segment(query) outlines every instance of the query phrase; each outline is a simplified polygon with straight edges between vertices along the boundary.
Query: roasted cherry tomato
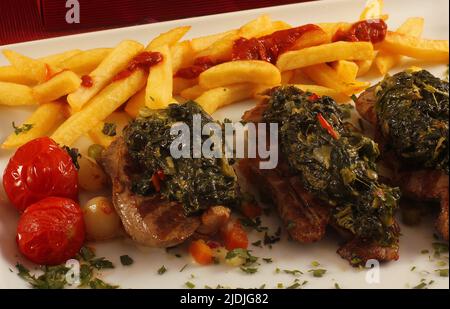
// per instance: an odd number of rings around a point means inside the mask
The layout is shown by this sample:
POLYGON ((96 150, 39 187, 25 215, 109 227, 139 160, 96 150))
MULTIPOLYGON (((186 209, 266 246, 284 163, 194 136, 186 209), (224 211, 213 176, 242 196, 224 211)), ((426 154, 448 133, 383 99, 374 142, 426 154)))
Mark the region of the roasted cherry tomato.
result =
POLYGON ((52 196, 65 197, 70 198, 74 200, 78 200, 78 172, 71 158, 67 152, 59 147, 54 141, 47 137, 42 137, 29 142, 19 148, 9 162, 4 172, 3 179, 3 185, 7 195, 12 204, 20 211, 24 211, 28 206, 46 197, 52 196))
POLYGON ((85 227, 83 219, 83 214, 78 204, 71 199, 56 197, 48 197, 28 207, 22 215, 18 223, 16 240, 21 253, 32 262, 43 265, 55 265, 63 263, 77 254, 84 242, 85 236, 85 227))

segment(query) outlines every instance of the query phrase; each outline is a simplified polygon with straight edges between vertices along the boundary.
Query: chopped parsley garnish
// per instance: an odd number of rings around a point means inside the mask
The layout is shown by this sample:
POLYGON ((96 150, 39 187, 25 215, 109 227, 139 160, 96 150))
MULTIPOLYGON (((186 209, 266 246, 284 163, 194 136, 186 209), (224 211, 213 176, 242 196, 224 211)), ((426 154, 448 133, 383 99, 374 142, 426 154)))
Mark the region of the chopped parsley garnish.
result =
POLYGON ((79 152, 77 148, 71 148, 67 146, 63 146, 62 148, 68 153, 71 158, 73 163, 78 170, 80 167, 78 162, 78 158, 81 158, 81 154, 79 152))
POLYGON ((421 282, 421 283, 417 285, 414 287, 412 288, 415 289, 422 289, 426 288, 427 284, 425 282, 421 282))
POLYGON ((89 286, 93 289, 117 289, 118 287, 119 286, 109 284, 105 282, 98 278, 95 278, 95 279, 89 282, 89 286))
POLYGON ((335 289, 341 289, 341 288, 338 283, 335 283, 334 285, 335 289))
POLYGON ((351 98, 354 103, 356 103, 358 99, 356 95, 354 93, 353 95, 352 93, 351 98))
POLYGON ((300 283, 296 282, 291 285, 287 287, 285 288, 287 289, 296 289, 300 287, 301 285, 300 283))
POLYGON ((313 276, 318 278, 323 277, 323 275, 328 271, 324 269, 313 269, 308 271, 308 272, 312 273, 313 276))
POLYGON ((283 283, 278 283, 277 286, 277 288, 281 289, 285 287, 284 286, 283 283))
POLYGON ((263 261, 268 264, 273 262, 273 259, 271 258, 262 258, 263 261))
POLYGON ((257 268, 253 267, 240 267, 240 269, 244 272, 249 274, 253 274, 257 272, 258 270, 257 268))
POLYGON ((162 275, 167 272, 167 268, 163 265, 158 269, 157 273, 160 275, 162 275))
POLYGON ((186 287, 190 289, 191 289, 195 288, 195 284, 189 281, 188 280, 185 284, 186 287))
POLYGON ((440 277, 449 277, 449 269, 439 269, 434 271, 438 273, 440 277))
POLYGON ((440 254, 444 253, 448 253, 449 251, 449 249, 448 244, 444 243, 440 243, 436 242, 432 244, 434 251, 434 255, 436 256, 440 256, 440 254))
POLYGON ((104 135, 112 137, 112 136, 116 136, 116 129, 117 127, 115 123, 104 123, 104 125, 102 131, 102 132, 104 135))
POLYGON ((15 125, 15 122, 12 122, 12 126, 14 129, 14 133, 17 135, 27 132, 32 129, 34 125, 32 124, 23 124, 22 126, 18 127, 15 125))
POLYGON ((131 265, 135 262, 134 261, 130 256, 126 255, 122 255, 121 257, 120 255, 120 260, 122 265, 127 266, 131 265))
POLYGON ((261 226, 261 221, 260 217, 257 217, 253 220, 249 218, 240 218, 239 220, 241 224, 245 227, 251 228, 259 232, 267 231, 269 227, 261 226))
MULTIPOLYGON (((18 263, 16 267, 18 271, 18 276, 30 284, 33 288, 44 289, 60 289, 64 288, 69 284, 66 279, 67 274, 71 269, 64 264, 53 266, 45 266, 41 268, 42 272, 39 276, 30 273, 30 271, 24 266, 18 263)), ((88 287, 95 289, 106 289, 119 288, 117 286, 106 283, 95 276, 95 269, 110 268, 110 262, 103 258, 94 259, 95 255, 91 249, 87 247, 82 247, 76 258, 80 264, 80 281, 79 288, 88 287)))
POLYGON ((240 248, 237 248, 232 250, 227 253, 225 258, 228 260, 237 257, 243 258, 245 261, 243 265, 245 267, 251 266, 257 262, 258 258, 258 257, 252 255, 249 250, 244 249, 240 248))
POLYGON ((317 267, 320 266, 320 263, 316 261, 312 261, 314 262, 311 262, 311 264, 313 267, 317 267))
POLYGON ((262 241, 260 240, 257 241, 252 243, 252 245, 256 247, 260 247, 261 249, 262 245, 262 241))
POLYGON ((108 260, 107 260, 103 257, 99 258, 96 258, 89 261, 89 264, 98 270, 105 269, 111 269, 115 268, 112 262, 108 260))
POLYGON ((283 270, 284 273, 296 276, 302 275, 303 273, 302 271, 298 270, 285 270, 287 269, 283 270))

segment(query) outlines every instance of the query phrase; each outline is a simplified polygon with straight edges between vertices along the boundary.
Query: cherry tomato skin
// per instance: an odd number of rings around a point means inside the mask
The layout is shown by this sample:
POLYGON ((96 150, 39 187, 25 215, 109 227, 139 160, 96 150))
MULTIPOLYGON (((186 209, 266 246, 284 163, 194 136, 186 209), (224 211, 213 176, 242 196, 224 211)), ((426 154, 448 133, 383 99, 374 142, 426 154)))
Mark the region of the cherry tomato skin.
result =
POLYGON ((55 197, 48 197, 28 207, 24 212, 19 220, 16 239, 20 252, 29 260, 37 264, 44 265, 57 265, 65 262, 69 259, 74 257, 79 251, 84 242, 85 236, 85 228, 82 211, 77 203, 70 199, 55 197))
POLYGON ((9 162, 4 172, 3 179, 3 184, 6 193, 10 201, 18 210, 22 212, 30 205, 46 197, 52 196, 65 197, 78 201, 78 172, 71 158, 67 152, 59 147, 54 141, 47 137, 42 137, 29 142, 19 148, 9 162))

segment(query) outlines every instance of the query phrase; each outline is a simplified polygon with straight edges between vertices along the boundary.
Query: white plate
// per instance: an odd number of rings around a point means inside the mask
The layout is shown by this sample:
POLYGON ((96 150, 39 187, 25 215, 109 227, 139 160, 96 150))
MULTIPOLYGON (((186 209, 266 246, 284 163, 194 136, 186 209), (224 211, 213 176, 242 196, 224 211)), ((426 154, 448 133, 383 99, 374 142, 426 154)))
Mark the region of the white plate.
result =
MULTIPOLYGON (((273 258, 273 264, 262 264, 256 274, 250 275, 243 273, 238 269, 220 265, 203 267, 194 265, 186 252, 181 259, 160 249, 138 249, 130 240, 120 240, 104 243, 93 244, 99 256, 104 256, 116 263, 116 269, 104 272, 104 279, 109 282, 119 284, 124 288, 183 288, 186 281, 194 282, 197 287, 222 285, 232 287, 254 288, 266 284, 266 288, 275 288, 278 282, 286 286, 292 284, 295 278, 291 275, 274 273, 276 268, 287 269, 300 269, 306 273, 298 279, 308 281, 304 288, 333 288, 336 282, 343 288, 407 288, 417 285, 422 278, 435 281, 429 288, 449 288, 448 278, 439 277, 433 270, 440 268, 449 268, 436 265, 436 261, 427 254, 421 254, 421 250, 428 249, 432 253, 433 231, 432 218, 426 218, 419 227, 411 228, 402 226, 400 260, 382 265, 379 271, 379 283, 371 283, 366 282, 367 271, 353 269, 335 253, 338 246, 338 238, 332 235, 317 244, 303 245, 287 241, 287 234, 283 232, 281 242, 274 245, 272 249, 252 248, 256 256, 273 258), (319 261, 328 272, 321 278, 313 278, 309 272, 311 261, 319 261), (130 267, 120 266, 119 255, 129 254, 136 262, 130 267), (164 275, 158 275, 157 270, 164 264, 168 270, 164 275), (185 264, 189 266, 182 272, 178 272, 185 264), (415 271, 409 271, 413 266, 417 266, 415 271)), ((263 13, 268 13, 275 19, 279 19, 295 25, 310 23, 340 21, 356 21, 366 1, 332 0, 276 7, 146 25, 104 31, 4 46, 33 57, 38 57, 75 48, 85 49, 99 47, 113 46, 123 39, 133 39, 145 43, 158 34, 171 28, 182 25, 192 25, 192 29, 188 36, 193 37, 215 33, 237 27, 263 13)), ((418 0, 386 0, 385 10, 390 16, 388 23, 391 29, 395 29, 408 17, 421 16, 426 19, 423 37, 435 39, 448 39, 449 17, 449 3, 445 0, 422 1, 418 0)), ((16 274, 10 271, 19 260, 29 266, 19 254, 15 244, 15 231, 18 214, 8 203, 2 191, 0 197, 0 288, 23 288, 27 286, 16 274)), ((0 140, 4 139, 11 131, 11 121, 21 122, 30 111, 0 107, 0 140)), ((238 121, 244 110, 252 106, 252 101, 224 108, 214 115, 220 119, 227 117, 238 121)), ((421 63, 419 65, 428 69, 438 76, 443 76, 446 66, 421 63)), ((0 172, 3 170, 11 153, 1 150, 0 155, 0 172)), ((280 223, 276 217, 265 220, 274 232, 280 223)), ((250 237, 253 242, 263 236, 253 232, 250 237)), ((0 65, 6 64, 5 59, 1 58, 0 65)), ((378 80, 368 77, 373 83, 378 80)))

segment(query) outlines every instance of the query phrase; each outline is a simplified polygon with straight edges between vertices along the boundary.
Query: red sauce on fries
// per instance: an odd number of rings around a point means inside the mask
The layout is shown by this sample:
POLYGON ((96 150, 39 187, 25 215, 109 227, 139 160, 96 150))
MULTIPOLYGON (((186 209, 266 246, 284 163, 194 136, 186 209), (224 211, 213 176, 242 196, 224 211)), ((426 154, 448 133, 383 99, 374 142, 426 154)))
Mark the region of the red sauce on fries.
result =
POLYGON ((334 36, 332 41, 347 41, 354 42, 363 41, 367 42, 378 43, 384 40, 386 36, 387 32, 387 24, 381 19, 372 19, 370 20, 365 20, 354 23, 348 30, 338 30, 334 36))
POLYGON ((232 60, 263 60, 275 64, 280 54, 293 48, 297 40, 302 37, 306 33, 312 31, 322 31, 318 25, 308 24, 299 27, 277 31, 269 35, 258 38, 253 38, 249 39, 241 38, 235 41, 234 43, 232 55, 232 60))
MULTIPOLYGON (((280 54, 291 49, 295 45, 296 41, 306 33, 312 31, 322 31, 319 26, 311 24, 289 29, 277 31, 269 35, 258 38, 247 39, 241 38, 234 42, 232 51, 231 60, 262 60, 275 64, 280 54)), ((215 65, 219 64, 226 61, 213 61, 207 57, 200 57, 195 60, 193 66, 179 69, 174 76, 187 79, 193 79, 199 76, 204 71, 215 65)))
POLYGON ((163 60, 163 55, 158 52, 150 52, 144 51, 139 54, 132 59, 127 68, 118 73, 113 79, 113 81, 117 81, 125 78, 129 76, 138 69, 143 69, 147 71, 153 66, 159 63, 163 60))
POLYGON ((89 88, 93 86, 93 80, 91 76, 87 75, 83 75, 81 78, 82 82, 81 81, 81 86, 86 87, 84 88, 89 88))

